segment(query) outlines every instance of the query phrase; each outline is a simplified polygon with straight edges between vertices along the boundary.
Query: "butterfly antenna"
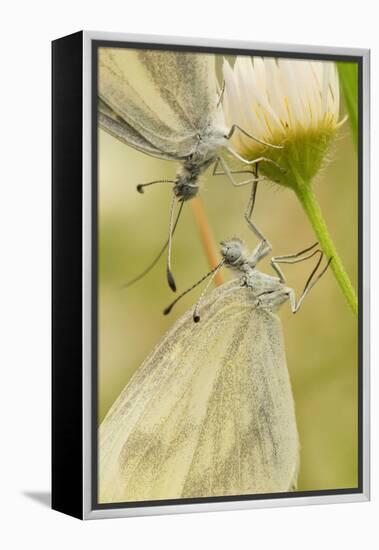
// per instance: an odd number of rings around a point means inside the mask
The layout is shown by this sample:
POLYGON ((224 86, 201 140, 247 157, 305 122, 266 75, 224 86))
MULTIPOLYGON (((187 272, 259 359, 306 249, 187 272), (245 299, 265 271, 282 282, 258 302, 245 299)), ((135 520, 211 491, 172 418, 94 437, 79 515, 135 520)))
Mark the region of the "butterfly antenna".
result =
POLYGON ((214 270, 212 276, 203 290, 195 306, 193 314, 193 319, 196 324, 200 321, 200 316, 198 312, 201 302, 202 302, 205 295, 208 290, 210 285, 223 265, 225 261, 224 259, 223 259, 214 270))
POLYGON ((174 213, 176 201, 176 197, 174 194, 170 207, 169 226, 168 249, 166 269, 166 273, 167 279, 169 286, 173 292, 176 292, 176 284, 172 273, 171 264, 172 243, 173 229, 173 225, 174 213))
MULTIPOLYGON (((223 264, 225 260, 221 260, 221 261, 215 268, 210 271, 199 280, 193 285, 185 291, 179 296, 168 306, 163 311, 164 315, 168 315, 171 311, 176 303, 183 297, 195 288, 210 276, 215 275, 223 264)), ((212 281, 214 277, 212 277, 211 280, 212 281)), ((208 284, 207 287, 208 289, 208 284)))
MULTIPOLYGON (((154 259, 145 270, 135 277, 129 281, 123 284, 121 288, 128 288, 148 274, 158 262, 167 248, 168 244, 168 238, 156 257, 154 259)), ((173 226, 172 233, 173 235, 175 231, 179 220, 179 219, 184 203, 185 202, 181 202, 180 207, 173 226)))
POLYGON ((164 179, 162 180, 156 180, 146 183, 142 184, 138 184, 136 188, 139 193, 143 194, 144 192, 144 188, 147 186, 153 185, 159 183, 170 183, 174 184, 176 183, 175 180, 164 179))

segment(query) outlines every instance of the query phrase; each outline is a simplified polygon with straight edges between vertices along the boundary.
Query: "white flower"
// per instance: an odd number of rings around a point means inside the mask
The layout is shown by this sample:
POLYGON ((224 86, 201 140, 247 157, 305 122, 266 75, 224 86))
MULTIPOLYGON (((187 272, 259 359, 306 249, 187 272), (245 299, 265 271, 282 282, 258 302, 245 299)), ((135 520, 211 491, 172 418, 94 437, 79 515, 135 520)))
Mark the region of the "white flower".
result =
POLYGON ((292 186, 292 168, 296 168, 302 177, 310 180, 318 170, 330 143, 339 125, 339 108, 340 100, 338 75, 335 63, 326 61, 315 61, 239 56, 233 68, 225 60, 223 68, 225 87, 222 103, 226 120, 229 125, 237 124, 252 136, 274 145, 282 145, 284 149, 264 148, 264 154, 262 145, 246 136, 241 132, 235 132, 232 138, 232 147, 241 155, 250 160, 263 154, 281 165, 286 174, 284 178, 269 163, 261 163, 260 170, 281 183, 292 186))

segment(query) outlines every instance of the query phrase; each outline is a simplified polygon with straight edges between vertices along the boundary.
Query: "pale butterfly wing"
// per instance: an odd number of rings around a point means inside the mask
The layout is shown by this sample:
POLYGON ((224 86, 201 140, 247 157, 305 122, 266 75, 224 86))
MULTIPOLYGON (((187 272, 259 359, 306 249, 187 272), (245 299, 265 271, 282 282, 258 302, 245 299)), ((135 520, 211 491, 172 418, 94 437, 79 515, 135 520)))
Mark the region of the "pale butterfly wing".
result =
POLYGON ((254 309, 252 291, 241 287, 238 281, 233 281, 213 291, 203 304, 201 322, 194 325, 191 310, 182 316, 137 371, 118 399, 101 425, 99 433, 99 502, 113 502, 248 494, 285 491, 291 490, 296 482, 299 447, 292 394, 286 365, 280 320, 268 311, 254 309))
POLYGON ((146 70, 142 70, 138 61, 137 52, 131 50, 106 48, 99 51, 98 78, 98 95, 101 100, 100 111, 104 104, 129 126, 142 136, 147 142, 163 152, 170 153, 173 159, 178 157, 173 137, 175 137, 174 128, 165 117, 164 112, 159 104, 159 97, 156 93, 155 101, 148 96, 151 85, 149 76, 146 70), (136 88, 143 83, 144 92, 140 94, 136 88), (133 73, 133 84, 128 80, 133 73))
POLYGON ((150 143, 140 134, 136 131, 126 121, 122 119, 107 105, 99 98, 98 118, 100 126, 108 133, 120 141, 135 148, 140 151, 161 159, 172 160, 172 155, 164 153, 155 147, 150 143))
POLYGON ((217 102, 217 86, 215 62, 215 56, 211 54, 200 54, 184 52, 146 50, 140 50, 138 55, 149 73, 157 92, 180 120, 180 126, 190 132, 201 133, 207 126, 211 126, 214 122, 217 102))
MULTIPOLYGON (((193 328, 194 324, 191 316, 188 312, 178 320, 175 325, 167 334, 160 344, 158 344, 135 373, 108 413, 100 427, 99 434, 99 448, 100 452, 99 463, 100 469, 99 473, 101 498, 106 502, 108 493, 113 493, 113 485, 118 483, 118 479, 120 463, 120 455, 127 440, 157 392, 165 392, 167 387, 165 381, 176 371, 170 363, 171 353, 175 354, 179 351, 173 343, 180 344, 185 341, 181 331, 184 327, 193 328)), ((219 294, 218 288, 206 299, 206 306, 210 307, 216 300, 219 294)), ((238 284, 235 280, 222 287, 238 288, 238 284)), ((189 374, 191 369, 186 369, 189 374)))
MULTIPOLYGON (((145 140, 148 144, 162 153, 161 159, 168 155, 171 160, 181 160, 192 153, 197 142, 197 137, 212 116, 216 103, 216 81, 214 69, 214 56, 201 56, 183 53, 146 51, 140 52, 134 50, 102 48, 99 53, 99 77, 98 81, 99 95, 102 102, 98 108, 103 115, 99 121, 105 130, 109 130, 109 111, 117 116, 118 125, 126 124, 128 132, 117 133, 117 125, 112 124, 112 134, 125 142, 130 127, 145 140), (213 110, 200 113, 201 109, 209 106, 211 90, 213 94, 213 110), (213 73, 207 72, 213 59, 213 73), (193 88, 198 89, 193 97, 193 88), (192 77, 196 79, 196 84, 192 81, 192 77), (103 107, 108 108, 108 114, 103 107), (175 61, 180 56, 184 57, 175 61)), ((128 144, 135 146, 133 139, 128 144)))

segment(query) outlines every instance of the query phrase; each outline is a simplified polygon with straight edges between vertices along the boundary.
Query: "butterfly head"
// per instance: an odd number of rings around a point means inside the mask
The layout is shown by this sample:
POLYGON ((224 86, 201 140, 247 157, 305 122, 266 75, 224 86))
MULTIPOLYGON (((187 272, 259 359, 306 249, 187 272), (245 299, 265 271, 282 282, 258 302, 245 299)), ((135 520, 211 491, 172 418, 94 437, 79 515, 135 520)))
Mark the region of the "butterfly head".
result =
POLYGON ((236 238, 232 238, 221 242, 221 254, 224 260, 225 260, 225 264, 230 266, 235 267, 239 265, 245 261, 244 252, 244 244, 240 239, 236 238))
POLYGON ((199 174, 199 170, 190 169, 186 166, 182 166, 178 171, 175 181, 174 192, 177 198, 182 201, 186 201, 191 199, 196 196, 199 190, 198 180, 199 174))
POLYGON ((174 192, 177 198, 182 201, 186 201, 191 199, 197 195, 199 188, 197 182, 189 182, 177 181, 174 187, 174 192))

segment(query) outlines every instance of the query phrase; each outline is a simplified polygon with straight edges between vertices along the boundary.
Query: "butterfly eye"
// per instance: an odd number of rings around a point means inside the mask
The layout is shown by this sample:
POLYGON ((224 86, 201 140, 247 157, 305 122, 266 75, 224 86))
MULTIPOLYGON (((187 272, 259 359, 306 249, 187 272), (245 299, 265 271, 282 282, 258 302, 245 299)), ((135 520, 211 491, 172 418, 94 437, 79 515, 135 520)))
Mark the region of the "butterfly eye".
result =
POLYGON ((231 249, 233 250, 230 250, 228 255, 231 261, 236 261, 240 256, 240 252, 235 249, 231 249))
POLYGON ((224 257, 226 261, 230 263, 234 263, 240 258, 241 254, 241 249, 238 247, 228 245, 230 246, 226 246, 222 247, 221 252, 222 256, 224 257))

